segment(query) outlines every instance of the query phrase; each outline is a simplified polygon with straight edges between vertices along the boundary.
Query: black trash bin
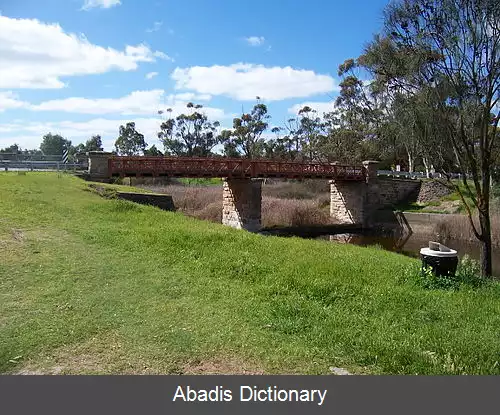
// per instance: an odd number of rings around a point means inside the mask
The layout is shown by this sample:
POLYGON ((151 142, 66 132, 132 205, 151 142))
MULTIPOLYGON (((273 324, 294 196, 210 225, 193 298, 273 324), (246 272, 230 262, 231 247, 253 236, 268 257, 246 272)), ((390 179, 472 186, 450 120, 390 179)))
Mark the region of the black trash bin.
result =
POLYGON ((427 267, 431 268, 434 275, 441 276, 454 277, 455 275, 458 263, 458 256, 457 251, 449 248, 439 243, 433 242, 429 242, 429 247, 420 249, 420 254, 422 262, 422 270, 427 267))

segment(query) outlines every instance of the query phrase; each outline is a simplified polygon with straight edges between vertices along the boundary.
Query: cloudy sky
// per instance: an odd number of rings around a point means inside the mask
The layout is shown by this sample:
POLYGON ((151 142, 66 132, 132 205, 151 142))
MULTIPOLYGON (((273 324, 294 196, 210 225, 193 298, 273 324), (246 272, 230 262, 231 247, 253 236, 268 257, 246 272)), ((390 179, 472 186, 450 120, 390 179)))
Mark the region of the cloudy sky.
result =
POLYGON ((227 127, 231 126, 233 117, 252 108, 257 95, 268 105, 273 125, 280 125, 306 103, 321 112, 329 109, 338 91, 337 66, 347 58, 357 56, 381 25, 381 12, 386 0, 340 1, 253 0, 249 2, 235 0, 29 0, 0 0, 0 149, 17 142, 22 148, 37 148, 43 135, 49 132, 61 134, 77 145, 95 134, 101 134, 106 150, 111 150, 121 124, 134 120, 148 143, 159 145, 156 135, 161 120, 158 111, 172 108, 174 114, 182 112, 187 102, 201 103, 209 117, 227 127))

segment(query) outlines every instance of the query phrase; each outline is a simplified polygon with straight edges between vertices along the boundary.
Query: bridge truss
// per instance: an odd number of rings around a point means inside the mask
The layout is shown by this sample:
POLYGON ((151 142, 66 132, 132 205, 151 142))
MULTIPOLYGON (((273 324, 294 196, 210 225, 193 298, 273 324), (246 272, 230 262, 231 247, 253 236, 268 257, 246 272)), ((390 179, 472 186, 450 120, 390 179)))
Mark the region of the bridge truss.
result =
POLYGON ((296 179, 309 178, 362 181, 366 174, 363 166, 299 162, 289 162, 269 160, 257 160, 233 158, 203 158, 169 157, 121 156, 114 156, 108 159, 108 172, 111 177, 131 177, 152 176, 185 177, 208 178, 212 177, 231 178, 287 178, 296 179))

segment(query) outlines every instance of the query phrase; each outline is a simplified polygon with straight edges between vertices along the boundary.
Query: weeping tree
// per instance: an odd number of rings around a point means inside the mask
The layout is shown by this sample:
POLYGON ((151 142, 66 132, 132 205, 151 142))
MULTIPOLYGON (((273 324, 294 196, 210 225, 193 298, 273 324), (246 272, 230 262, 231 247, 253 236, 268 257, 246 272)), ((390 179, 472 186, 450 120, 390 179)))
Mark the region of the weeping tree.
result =
POLYGON ((450 166, 442 169, 458 192, 466 209, 473 232, 481 245, 481 266, 484 277, 492 274, 492 252, 490 210, 490 193, 492 168, 499 155, 499 146, 500 52, 500 2, 496 0, 400 0, 391 3, 386 10, 384 32, 378 35, 359 59, 363 65, 371 71, 377 81, 388 87, 406 91, 410 95, 417 95, 425 86, 427 99, 423 101, 434 115, 434 121, 438 126, 442 145, 434 146, 433 152, 445 158, 444 149, 451 148, 454 155, 455 167, 463 179, 463 189, 450 179, 450 166), (478 216, 478 223, 474 219, 475 210, 478 216), (470 195, 470 204, 464 193, 470 195))

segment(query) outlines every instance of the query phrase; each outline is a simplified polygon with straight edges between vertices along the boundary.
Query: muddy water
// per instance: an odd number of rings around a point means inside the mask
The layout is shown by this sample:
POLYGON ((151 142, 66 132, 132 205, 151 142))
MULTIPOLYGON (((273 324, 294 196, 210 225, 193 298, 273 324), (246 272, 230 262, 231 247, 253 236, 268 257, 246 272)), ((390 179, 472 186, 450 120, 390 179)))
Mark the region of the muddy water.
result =
MULTIPOLYGON (((429 235, 425 235, 415 233, 409 236, 399 238, 392 236, 362 235, 336 235, 332 238, 328 235, 319 236, 318 239, 333 240, 339 240, 343 242, 355 244, 361 246, 369 246, 378 245, 387 250, 401 253, 410 256, 419 257, 420 248, 428 246, 429 239, 429 235)), ((445 241, 445 245, 457 251, 460 257, 466 254, 479 261, 480 257, 480 248, 478 244, 457 240, 445 241)), ((493 274, 500 278, 500 247, 493 248, 493 274)))

